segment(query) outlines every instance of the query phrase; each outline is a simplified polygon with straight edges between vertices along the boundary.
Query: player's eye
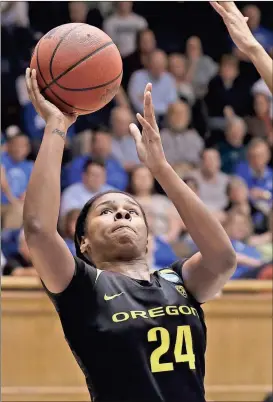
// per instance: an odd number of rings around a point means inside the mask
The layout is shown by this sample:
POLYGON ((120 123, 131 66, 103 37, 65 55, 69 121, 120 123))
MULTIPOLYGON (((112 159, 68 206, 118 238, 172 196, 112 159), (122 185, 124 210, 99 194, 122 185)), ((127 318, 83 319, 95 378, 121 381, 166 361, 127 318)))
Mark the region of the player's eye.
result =
POLYGON ((131 214, 134 214, 139 215, 139 213, 135 210, 129 210, 130 215, 131 214))
POLYGON ((101 211, 100 215, 105 215, 113 212, 111 211, 113 210, 107 209, 105 209, 101 211))

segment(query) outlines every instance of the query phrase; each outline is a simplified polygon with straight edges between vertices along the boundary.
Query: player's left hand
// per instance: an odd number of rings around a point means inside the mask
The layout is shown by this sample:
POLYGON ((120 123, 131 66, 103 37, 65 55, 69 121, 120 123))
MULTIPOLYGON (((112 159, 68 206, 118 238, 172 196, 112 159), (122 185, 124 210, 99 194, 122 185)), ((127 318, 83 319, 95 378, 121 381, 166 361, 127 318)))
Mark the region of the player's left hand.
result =
POLYGON ((138 156, 141 162, 154 174, 158 172, 161 168, 167 165, 167 163, 163 149, 159 131, 156 120, 152 101, 152 97, 151 93, 152 89, 152 84, 148 83, 146 87, 144 93, 144 118, 139 112, 136 116, 138 120, 142 127, 142 135, 136 125, 132 123, 130 126, 130 131, 135 141, 137 150, 138 156))

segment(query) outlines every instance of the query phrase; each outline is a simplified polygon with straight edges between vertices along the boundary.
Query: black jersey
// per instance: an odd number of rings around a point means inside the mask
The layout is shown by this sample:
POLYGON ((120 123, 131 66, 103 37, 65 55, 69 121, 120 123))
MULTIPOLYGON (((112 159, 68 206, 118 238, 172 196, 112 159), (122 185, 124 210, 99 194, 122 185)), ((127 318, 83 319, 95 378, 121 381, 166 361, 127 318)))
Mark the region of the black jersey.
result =
POLYGON ((206 331, 203 312, 200 306, 184 286, 181 273, 181 262, 177 262, 168 268, 157 271, 151 275, 151 281, 136 280, 121 274, 98 270, 86 264, 81 260, 75 257, 76 265, 75 274, 67 288, 60 294, 48 293, 55 306, 60 318, 66 339, 85 376, 90 395, 95 402, 204 402, 204 358, 206 346, 206 331))

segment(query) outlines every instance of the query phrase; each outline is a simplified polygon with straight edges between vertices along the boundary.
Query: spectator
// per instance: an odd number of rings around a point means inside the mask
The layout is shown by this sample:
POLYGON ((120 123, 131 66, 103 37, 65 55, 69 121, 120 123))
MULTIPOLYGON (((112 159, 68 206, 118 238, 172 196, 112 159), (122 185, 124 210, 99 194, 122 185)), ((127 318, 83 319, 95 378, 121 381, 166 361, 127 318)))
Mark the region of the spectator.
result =
POLYGON ((62 180, 64 188, 77 182, 81 182, 81 178, 83 167, 88 158, 102 159, 105 163, 106 171, 106 180, 107 184, 116 188, 124 191, 128 184, 128 175, 116 158, 112 156, 112 138, 107 129, 102 128, 92 134, 91 147, 92 153, 88 155, 83 155, 76 158, 64 167, 62 180))
POLYGON ((28 2, 26 1, 18 1, 12 2, 8 1, 5 1, 1 2, 1 25, 10 28, 14 27, 13 26, 26 28, 29 26, 28 9, 28 2))
POLYGON ((207 106, 209 119, 209 124, 211 129, 219 129, 223 130, 225 128, 224 109, 227 106, 231 106, 233 109, 236 115, 242 116, 245 112, 246 96, 245 88, 243 88, 239 79, 239 70, 238 61, 233 55, 224 55, 221 60, 219 72, 210 82, 208 88, 208 92, 205 98, 205 102, 207 106))
POLYGON ((137 153, 134 140, 133 139, 129 132, 129 125, 134 121, 133 116, 131 112, 126 108, 118 107, 112 108, 111 117, 111 126, 113 134, 112 147, 112 155, 126 170, 130 171, 132 168, 140 163, 137 153))
POLYGON ((61 209, 60 213, 62 217, 63 216, 73 209, 82 209, 86 202, 98 193, 106 191, 113 189, 113 187, 106 184, 106 171, 104 162, 98 159, 93 159, 89 158, 85 163, 83 168, 82 177, 82 182, 73 184, 64 190, 61 199, 61 209))
POLYGON ((259 208, 265 208, 266 212, 270 209, 272 202, 272 196, 273 188, 272 190, 273 170, 268 165, 270 157, 270 150, 268 144, 263 140, 255 137, 249 144, 247 150, 247 162, 239 162, 235 170, 235 174, 243 178, 246 182, 250 191, 250 197, 253 202, 259 204, 259 208))
POLYGON ((270 115, 270 105, 271 107, 270 99, 267 95, 260 93, 254 94, 254 108, 255 116, 248 116, 246 119, 249 134, 255 137, 259 137, 263 138, 268 141, 271 146, 273 145, 273 130, 272 119, 270 115))
POLYGON ((257 94, 262 94, 268 97, 269 98, 270 106, 269 108, 270 112, 270 118, 273 119, 273 96, 271 92, 263 79, 259 79, 259 80, 255 82, 255 83, 252 87, 251 91, 254 96, 257 94))
POLYGON ((129 192, 135 196, 135 197, 142 206, 147 214, 147 215, 151 217, 151 228, 152 232, 155 236, 159 236, 169 243, 177 240, 181 230, 181 221, 179 216, 173 205, 166 196, 154 193, 154 180, 149 170, 145 166, 140 166, 135 168, 131 175, 131 182, 129 186, 129 192))
POLYGON ((256 247, 261 254, 262 256, 263 262, 269 262, 273 260, 272 238, 273 230, 273 211, 271 210, 269 215, 267 219, 267 229, 264 233, 256 235, 251 236, 249 239, 248 244, 252 246, 256 247))
MULTIPOLYGON (((257 6, 253 5, 246 5, 243 9, 242 11, 244 15, 244 16, 248 18, 248 25, 252 33, 255 38, 264 48, 267 52, 271 51, 273 47, 273 33, 272 31, 265 28, 260 25, 261 18, 261 14, 260 10, 257 6)), ((239 52, 236 52, 236 53, 238 57, 239 52)), ((245 58, 246 57, 242 58, 244 60, 245 58)))
POLYGON ((168 161, 176 170, 180 168, 182 164, 198 165, 200 161, 200 154, 204 147, 204 142, 195 129, 189 128, 191 120, 191 111, 189 106, 183 102, 179 101, 169 106, 167 116, 167 128, 161 131, 161 138, 165 154, 168 161))
POLYGON ((246 133, 246 125, 243 119, 235 116, 228 120, 225 132, 225 141, 219 143, 217 147, 221 157, 221 169, 224 173, 229 174, 233 174, 237 163, 245 159, 245 153, 244 140, 246 133))
POLYGON ((186 80, 186 58, 182 55, 178 53, 172 53, 169 57, 168 61, 169 63, 169 71, 173 76, 176 82, 176 86, 178 95, 180 99, 186 101, 191 107, 195 102, 195 96, 192 84, 186 80))
POLYGON ((62 226, 62 235, 66 244, 71 252, 73 256, 76 256, 76 251, 74 241, 75 229, 77 220, 79 215, 81 211, 80 209, 72 209, 63 217, 62 226))
POLYGON ((192 84, 194 89, 195 94, 197 98, 203 98, 207 90, 207 86, 210 80, 216 75, 218 68, 217 64, 213 61, 211 57, 203 54, 202 44, 200 38, 196 36, 192 36, 187 40, 186 45, 187 69, 186 80, 192 84))
POLYGON ((267 214, 263 210, 259 208, 259 204, 254 204, 250 198, 249 200, 249 193, 248 188, 244 180, 239 177, 233 176, 228 184, 227 193, 229 199, 229 203, 225 209, 225 211, 235 211, 246 215, 251 217, 253 222, 253 226, 255 230, 255 233, 262 233, 267 230, 267 214))
POLYGON ((148 240, 148 246, 147 261, 150 267, 151 271, 157 270, 168 266, 175 262, 179 258, 175 254, 170 245, 161 238, 155 237, 150 233, 148 240))
POLYGON ((127 89, 129 80, 132 74, 136 71, 140 69, 147 68, 148 66, 149 56, 156 48, 156 39, 154 33, 150 29, 146 28, 146 29, 142 30, 137 33, 137 37, 136 41, 137 45, 135 52, 128 56, 123 59, 123 84, 125 89, 127 89))
POLYGON ((19 235, 19 243, 18 252, 10 258, 8 260, 6 264, 3 269, 3 275, 22 276, 37 276, 37 273, 32 263, 31 258, 27 244, 25 238, 24 231, 22 230, 19 235))
POLYGON ((128 90, 129 97, 136 112, 142 112, 143 106, 143 95, 146 84, 150 81, 153 85, 153 102, 156 115, 159 120, 166 114, 169 104, 175 102, 177 99, 176 85, 173 77, 166 71, 167 67, 167 56, 162 50, 156 50, 150 54, 147 69, 137 70, 132 76, 129 83, 128 90))
POLYGON ((100 29, 102 28, 103 19, 101 14, 98 8, 94 8, 90 9, 88 7, 88 3, 84 1, 72 1, 68 3, 69 16, 70 22, 75 23, 86 23, 94 26, 100 29))
POLYGON ((226 231, 230 238, 235 251, 237 255, 237 268, 231 279, 241 279, 252 269, 259 268, 262 264, 262 260, 260 254, 256 248, 247 244, 247 241, 250 236, 252 232, 252 227, 251 220, 245 214, 241 214, 237 212, 233 212, 228 215, 225 226, 226 231))
POLYGON ((22 202, 11 202, 3 192, 1 196, 1 214, 3 218, 5 227, 16 228, 20 227, 22 224, 22 204, 33 166, 33 162, 26 159, 30 151, 30 146, 28 138, 22 132, 8 139, 7 146, 7 152, 2 154, 2 159, 1 163, 5 170, 7 182, 13 199, 18 199, 22 202))
POLYGON ((190 175, 195 178, 198 183, 199 191, 199 195, 201 199, 211 211, 217 212, 221 212, 226 206, 228 201, 226 191, 229 180, 228 176, 224 173, 220 171, 220 157, 219 152, 215 149, 205 149, 202 154, 202 157, 200 169, 199 169, 194 172, 190 175))
POLYGON ((129 1, 127 2, 121 1, 116 3, 116 12, 111 16, 106 19, 103 25, 103 30, 111 37, 113 41, 118 47, 122 57, 123 58, 133 53, 136 49, 136 37, 137 33, 148 26, 147 21, 142 17, 136 14, 132 11, 133 2, 129 1))

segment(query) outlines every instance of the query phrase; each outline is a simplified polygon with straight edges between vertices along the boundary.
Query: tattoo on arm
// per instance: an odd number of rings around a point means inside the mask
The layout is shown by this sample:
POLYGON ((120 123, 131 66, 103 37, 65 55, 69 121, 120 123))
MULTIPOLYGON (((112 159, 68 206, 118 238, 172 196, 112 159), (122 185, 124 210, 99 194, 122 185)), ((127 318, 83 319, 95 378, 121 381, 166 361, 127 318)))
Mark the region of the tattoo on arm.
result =
POLYGON ((65 137, 65 132, 58 129, 54 129, 52 133, 54 134, 58 134, 57 135, 61 136, 62 139, 65 140, 66 135, 65 137))

